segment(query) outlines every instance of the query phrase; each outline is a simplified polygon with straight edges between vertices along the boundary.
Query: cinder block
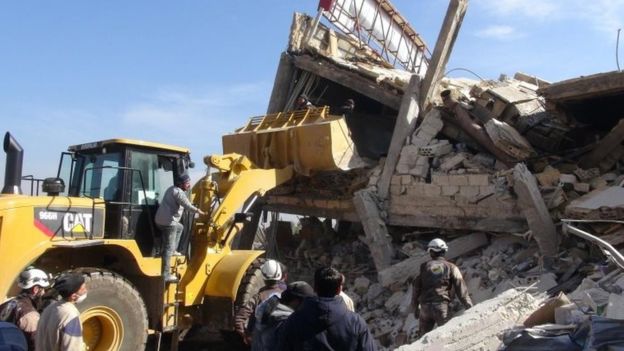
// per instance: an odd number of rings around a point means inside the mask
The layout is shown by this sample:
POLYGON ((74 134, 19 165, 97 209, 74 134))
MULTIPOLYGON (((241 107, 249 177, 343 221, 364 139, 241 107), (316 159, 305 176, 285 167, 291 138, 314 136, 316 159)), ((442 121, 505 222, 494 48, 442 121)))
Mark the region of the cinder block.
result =
POLYGON ((461 154, 457 154, 453 156, 445 159, 439 168, 443 171, 448 171, 458 166, 465 160, 465 156, 461 154))
POLYGON ((436 157, 445 155, 449 153, 453 150, 453 146, 447 142, 439 142, 435 144, 430 144, 426 146, 421 147, 419 150, 419 154, 424 156, 431 157, 436 157))
POLYGON ((464 186, 465 186, 469 185, 468 178, 466 175, 449 175, 449 185, 464 186))
POLYGON ((401 183, 401 176, 399 175, 393 175, 391 178, 391 185, 400 185, 401 183))
POLYGON ((452 196, 458 193, 459 191, 459 186, 453 185, 444 185, 441 187, 442 191, 442 195, 445 196, 452 196))
POLYGON ((449 185, 449 176, 445 174, 432 174, 432 183, 439 185, 449 185))
POLYGON ((412 183, 412 181, 413 177, 410 175, 402 175, 401 178, 401 184, 404 185, 408 185, 412 183))
POLYGON ((460 189, 460 195, 467 198, 470 198, 478 196, 480 192, 479 186, 474 186, 469 185, 465 186, 461 186, 460 189))
POLYGON ((489 175, 487 174, 470 174, 469 173, 468 178, 469 185, 480 186, 487 186, 489 183, 489 175))
POLYGON ((440 196, 441 194, 441 188, 439 185, 431 184, 423 184, 423 188, 424 190, 425 196, 429 197, 433 197, 440 196))

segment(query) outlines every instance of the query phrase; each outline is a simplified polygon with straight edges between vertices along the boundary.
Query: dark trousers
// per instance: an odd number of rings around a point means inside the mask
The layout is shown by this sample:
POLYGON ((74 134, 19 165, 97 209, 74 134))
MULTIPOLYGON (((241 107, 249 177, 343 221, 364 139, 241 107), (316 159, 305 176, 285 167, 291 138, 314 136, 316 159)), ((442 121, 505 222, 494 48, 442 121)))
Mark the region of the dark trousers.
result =
POLYGON ((448 302, 441 302, 439 303, 421 303, 420 307, 419 322, 419 330, 421 338, 425 334, 433 329, 435 325, 440 326, 444 324, 448 321, 448 302))
POLYGON ((167 226, 157 225, 161 231, 162 237, 162 274, 164 279, 170 278, 172 277, 170 264, 172 253, 178 249, 179 242, 184 226, 177 222, 173 222, 172 225, 167 226))

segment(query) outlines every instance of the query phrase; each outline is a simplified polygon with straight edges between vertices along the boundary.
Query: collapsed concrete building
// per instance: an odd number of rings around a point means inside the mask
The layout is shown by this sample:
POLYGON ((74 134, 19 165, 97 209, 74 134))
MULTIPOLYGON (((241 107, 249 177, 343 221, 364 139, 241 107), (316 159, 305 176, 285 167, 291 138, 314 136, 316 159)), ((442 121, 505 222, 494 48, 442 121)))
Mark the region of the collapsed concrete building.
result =
MULTIPOLYGON (((256 210, 256 223, 264 210, 305 216, 305 246, 298 242, 289 259, 300 276, 317 264, 331 264, 342 268, 349 281, 347 289, 382 347, 393 348, 416 340, 417 320, 409 313, 411 282, 428 256, 421 243, 437 235, 450 240, 448 258, 455 261, 464 273, 474 300, 485 304, 437 331, 402 349, 489 350, 501 345, 500 332, 521 322, 550 295, 575 292, 573 302, 596 315, 607 310, 610 318, 624 318, 617 301, 621 301, 624 261, 619 250, 623 247, 624 121, 624 72, 610 72, 553 83, 522 73, 493 80, 454 79, 442 76, 466 9, 466 0, 452 0, 432 55, 422 39, 386 0, 329 1, 316 17, 294 14, 287 51, 281 54, 267 113, 290 110, 299 94, 307 94, 315 106, 328 106, 336 114, 345 100, 354 99, 356 108, 344 117, 359 166, 344 172, 327 172, 301 176, 267 194, 256 210), (468 326, 485 329, 482 334, 459 333, 451 341, 447 335, 468 326), (362 235, 349 239, 344 235, 358 223, 362 235), (337 229, 319 222, 317 216, 338 221, 337 229), (396 29, 402 34, 398 43, 386 34, 396 29), (386 35, 375 28, 385 20, 386 35), (485 320, 491 320, 487 327, 479 325, 485 320), (324 15, 329 24, 319 21, 324 15)), ((272 145, 268 142, 260 158, 270 159, 272 145)))

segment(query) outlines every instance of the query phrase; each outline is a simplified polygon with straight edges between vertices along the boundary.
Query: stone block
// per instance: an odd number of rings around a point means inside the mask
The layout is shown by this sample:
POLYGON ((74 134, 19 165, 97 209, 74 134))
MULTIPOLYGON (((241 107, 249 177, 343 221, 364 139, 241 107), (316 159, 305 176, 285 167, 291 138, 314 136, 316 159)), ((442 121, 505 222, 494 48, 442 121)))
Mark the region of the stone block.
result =
POLYGON ((429 163, 427 162, 421 162, 409 170, 409 174, 418 177, 422 178, 426 178, 427 175, 429 170, 429 163))
POLYGON ((588 193, 590 190, 590 184, 586 183, 574 183, 573 186, 575 191, 579 192, 580 193, 588 193))
POLYGON ((479 191, 480 195, 484 196, 489 195, 495 193, 496 189, 494 185, 485 185, 483 186, 479 186, 479 191))
POLYGON ((453 185, 444 185, 441 187, 442 191, 442 195, 445 196, 452 196, 457 194, 458 192, 459 194, 459 186, 453 185))
POLYGON ((468 178, 466 175, 449 175, 449 185, 464 186, 465 186, 469 185, 468 178))
POLYGON ((433 197, 440 196, 441 194, 441 186, 433 184, 423 184, 423 188, 424 190, 425 196, 429 197, 433 197))
POLYGON ((432 182, 433 184, 442 185, 449 185, 449 176, 445 174, 433 173, 431 177, 432 178, 432 182))
POLYGON ((469 185, 478 186, 487 186, 489 183, 489 175, 487 174, 469 174, 468 177, 468 181, 469 185))
POLYGON ((402 186, 400 185, 395 184, 391 184, 390 187, 390 194, 395 195, 399 195, 402 193, 401 190, 402 186))
POLYGON ((424 187, 425 183, 417 183, 411 185, 407 187, 407 191, 406 191, 408 196, 419 197, 420 197, 424 196, 424 187))
POLYGON ((408 185, 412 183, 413 177, 410 175, 402 175, 401 178, 401 185, 408 185))
POLYGON ((460 186, 460 195, 467 198, 470 198, 478 196, 480 192, 479 186, 474 186, 468 185, 466 186, 460 186))
POLYGON ((440 166, 440 170, 446 172, 457 167, 465 160, 465 156, 462 154, 457 154, 455 155, 447 158, 443 160, 442 164, 440 166))
POLYGON ((395 175, 391 177, 391 185, 400 185, 401 183, 401 176, 399 175, 395 175))
POLYGON ((572 174, 560 174, 559 181, 560 183, 567 184, 573 184, 577 182, 576 176, 572 174))

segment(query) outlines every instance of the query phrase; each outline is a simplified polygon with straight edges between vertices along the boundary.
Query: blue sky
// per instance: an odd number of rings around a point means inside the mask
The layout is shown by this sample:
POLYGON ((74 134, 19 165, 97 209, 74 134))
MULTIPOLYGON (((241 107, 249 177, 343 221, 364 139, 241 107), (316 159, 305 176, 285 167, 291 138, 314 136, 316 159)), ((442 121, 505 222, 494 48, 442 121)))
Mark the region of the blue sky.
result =
MULTIPOLYGON (((251 116, 262 114, 266 109, 280 53, 285 49, 293 11, 315 14, 317 1, 311 0, 146 1, 65 1, 3 1, 0 5, 0 118, 2 129, 11 131, 25 149, 24 173, 46 178, 55 174, 59 155, 68 145, 116 137, 142 139, 190 147, 198 164, 204 155, 220 152, 220 136, 243 124, 251 116)), ((522 71, 554 81, 616 69, 615 48, 617 28, 624 27, 624 0, 471 0, 466 17, 448 68, 465 67, 486 78, 522 71)), ((441 0, 393 0, 394 4, 432 48, 435 42, 448 2, 441 0)), ((462 71, 453 76, 470 76, 462 71)), ((624 67, 624 49, 621 63, 624 67)), ((4 168, 4 155, 0 160, 4 168)))

